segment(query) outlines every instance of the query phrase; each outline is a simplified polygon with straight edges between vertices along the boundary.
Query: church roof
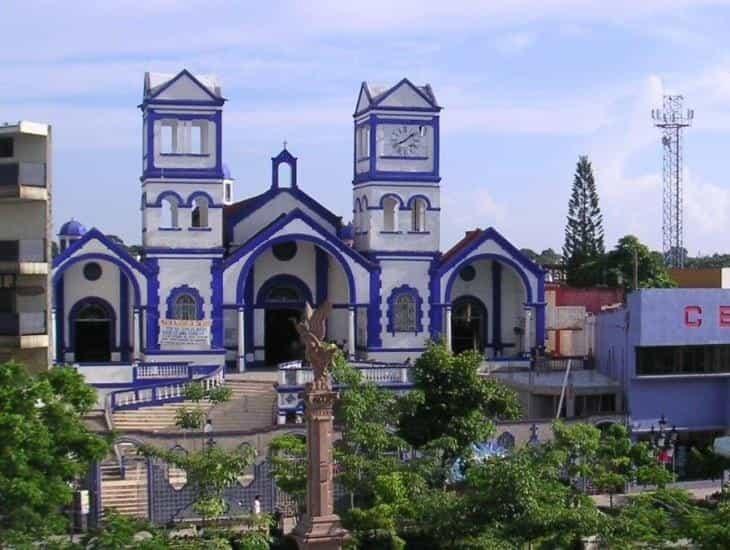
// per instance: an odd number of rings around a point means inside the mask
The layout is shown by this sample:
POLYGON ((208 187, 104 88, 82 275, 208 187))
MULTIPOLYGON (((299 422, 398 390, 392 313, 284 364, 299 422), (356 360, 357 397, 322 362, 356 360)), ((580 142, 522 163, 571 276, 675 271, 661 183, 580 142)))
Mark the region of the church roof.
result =
POLYGON ((408 110, 413 109, 431 111, 437 111, 441 109, 437 101, 430 84, 418 85, 413 84, 409 79, 404 78, 392 86, 363 82, 359 94, 355 111, 355 117, 372 109, 399 110, 408 110))
POLYGON ((233 227, 255 211, 263 207, 270 201, 282 193, 288 193, 292 195, 331 224, 338 230, 342 224, 342 218, 331 211, 300 189, 295 187, 285 188, 277 188, 273 187, 263 193, 223 207, 225 241, 229 244, 233 235, 233 227))
POLYGON ((144 79, 144 102, 150 102, 162 100, 167 101, 181 101, 190 100, 221 103, 225 100, 222 95, 221 84, 216 75, 194 75, 186 68, 175 74, 167 73, 146 72, 144 79))
POLYGON ((84 235, 88 230, 79 222, 73 219, 64 223, 61 227, 59 231, 58 236, 63 237, 80 237, 84 235))

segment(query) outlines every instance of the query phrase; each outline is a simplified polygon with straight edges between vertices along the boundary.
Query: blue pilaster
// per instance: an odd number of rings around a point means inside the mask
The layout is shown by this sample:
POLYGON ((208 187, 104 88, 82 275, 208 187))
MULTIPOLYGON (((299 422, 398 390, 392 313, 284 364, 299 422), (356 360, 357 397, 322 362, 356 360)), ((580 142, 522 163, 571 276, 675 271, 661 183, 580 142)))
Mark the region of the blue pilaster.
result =
POLYGON ((367 342, 368 348, 377 348, 382 347, 381 326, 381 268, 377 267, 370 271, 370 299, 367 312, 368 323, 367 336, 367 342))
POLYGON ((56 313, 56 362, 60 363, 64 363, 65 355, 65 334, 66 316, 64 304, 64 276, 60 275, 57 279, 54 285, 54 294, 56 313))
POLYGON ((254 290, 255 264, 252 265, 244 286, 244 301, 245 305, 244 326, 245 349, 249 352, 254 353, 254 290))
POLYGON ((328 295, 328 283, 329 255, 319 247, 315 245, 315 260, 316 282, 316 305, 318 306, 326 300, 328 295))
POLYGON ((440 279, 437 260, 432 260, 431 266, 429 270, 429 324, 430 336, 433 341, 437 341, 441 338, 443 330, 443 319, 440 296, 440 279))
POLYGON ((160 349, 159 342, 159 261, 157 258, 146 258, 145 264, 150 274, 148 281, 148 290, 146 316, 146 327, 147 331, 146 348, 149 350, 156 350, 160 349))
POLYGON ((129 287, 127 278, 123 271, 119 269, 119 284, 120 294, 119 298, 120 310, 119 314, 120 326, 119 340, 120 358, 123 361, 128 361, 130 348, 129 335, 129 287))
POLYGON ((491 317, 492 329, 492 344, 496 353, 501 353, 502 349, 501 305, 502 291, 502 265, 496 260, 492 260, 491 264, 492 268, 492 313, 491 317))
POLYGON ((223 278, 221 266, 222 260, 217 258, 212 260, 211 265, 211 294, 212 344, 214 348, 219 349, 223 347, 223 313, 222 309, 223 293, 223 278))

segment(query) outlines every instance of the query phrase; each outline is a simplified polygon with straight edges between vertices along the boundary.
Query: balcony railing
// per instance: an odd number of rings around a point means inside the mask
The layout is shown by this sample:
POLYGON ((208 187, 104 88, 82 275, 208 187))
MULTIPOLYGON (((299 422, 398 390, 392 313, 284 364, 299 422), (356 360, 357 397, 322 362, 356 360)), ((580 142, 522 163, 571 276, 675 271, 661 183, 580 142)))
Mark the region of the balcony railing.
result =
POLYGON ((0 262, 46 262, 46 241, 43 239, 25 239, 23 240, 4 240, 0 241, 0 262))
POLYGON ((5 336, 22 336, 46 334, 46 312, 24 312, 22 313, 0 313, 0 335, 5 336))
POLYGON ((16 163, 0 164, 0 189, 11 187, 28 186, 46 188, 46 164, 33 162, 14 162, 16 163))

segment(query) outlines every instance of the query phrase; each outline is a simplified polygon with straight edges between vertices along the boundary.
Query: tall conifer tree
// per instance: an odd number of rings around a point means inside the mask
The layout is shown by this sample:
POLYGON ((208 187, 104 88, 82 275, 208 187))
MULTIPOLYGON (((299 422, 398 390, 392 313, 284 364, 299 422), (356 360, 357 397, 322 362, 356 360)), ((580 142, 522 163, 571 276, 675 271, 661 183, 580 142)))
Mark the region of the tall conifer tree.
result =
POLYGON ((567 279, 570 284, 577 284, 582 286, 587 281, 581 281, 580 269, 585 263, 597 260, 605 253, 602 217, 599 205, 599 201, 591 164, 587 156, 580 156, 576 168, 569 205, 563 250, 563 256, 567 269, 567 279))

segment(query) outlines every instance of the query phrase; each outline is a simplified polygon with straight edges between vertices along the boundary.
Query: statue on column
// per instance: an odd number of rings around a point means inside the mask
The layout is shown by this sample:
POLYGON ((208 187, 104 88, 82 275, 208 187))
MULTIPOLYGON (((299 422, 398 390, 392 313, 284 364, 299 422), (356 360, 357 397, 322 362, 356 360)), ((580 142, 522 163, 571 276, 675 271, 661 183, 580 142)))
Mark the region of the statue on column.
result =
POLYGON ((334 513, 333 448, 332 442, 333 422, 333 410, 336 394, 332 389, 330 374, 338 350, 336 346, 325 341, 327 319, 332 310, 331 305, 327 300, 314 310, 306 305, 303 319, 295 325, 305 350, 305 358, 313 370, 314 380, 305 386, 305 405, 307 425, 307 511, 293 531, 293 535, 301 549, 335 550, 341 548, 348 532, 341 527, 339 516, 334 513))

